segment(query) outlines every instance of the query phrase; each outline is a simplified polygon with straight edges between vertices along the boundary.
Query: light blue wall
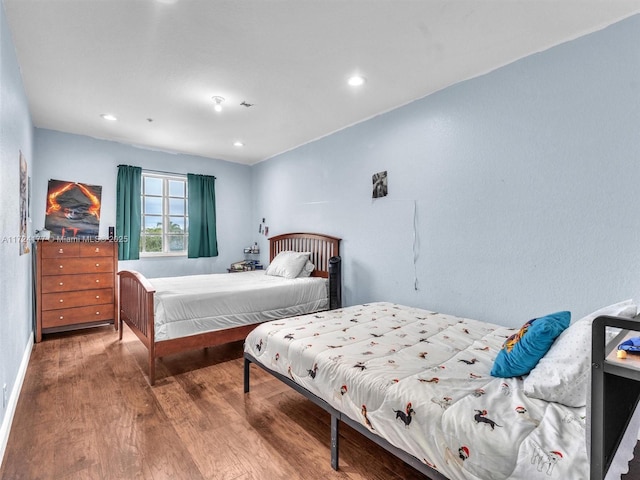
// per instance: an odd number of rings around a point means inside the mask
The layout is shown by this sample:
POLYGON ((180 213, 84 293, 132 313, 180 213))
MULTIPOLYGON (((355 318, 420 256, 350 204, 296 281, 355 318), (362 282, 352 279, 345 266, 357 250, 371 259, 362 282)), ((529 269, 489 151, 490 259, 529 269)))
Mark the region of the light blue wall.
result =
POLYGON ((119 143, 42 129, 35 129, 34 141, 36 175, 33 180, 33 222, 35 230, 44 228, 47 186, 50 179, 74 181, 102 186, 102 203, 100 225, 100 236, 106 238, 108 234, 108 227, 115 225, 115 218, 117 164, 137 165, 143 168, 186 174, 193 173, 216 176, 216 204, 219 256, 212 258, 188 259, 184 257, 164 258, 146 258, 136 261, 119 262, 119 269, 136 269, 150 278, 162 276, 225 272, 231 262, 244 258, 243 248, 255 242, 248 220, 251 212, 250 167, 230 162, 188 155, 163 152, 139 148, 119 143))
POLYGON ((17 396, 16 381, 23 357, 31 339, 32 325, 31 254, 19 256, 19 247, 15 240, 20 234, 19 155, 21 151, 28 163, 28 174, 33 175, 32 125, 25 93, 11 35, 6 22, 4 8, 0 3, 0 210, 0 266, 2 270, 0 281, 0 416, 2 427, 0 438, 0 454, 4 451, 3 436, 9 425, 8 409, 2 403, 2 386, 7 384, 7 396, 17 396))
POLYGON ((640 299, 640 31, 640 15, 608 28, 524 59, 476 79, 466 81, 398 109, 256 165, 252 170, 254 195, 253 214, 255 224, 265 216, 273 234, 294 230, 327 232, 342 238, 344 298, 347 305, 383 299, 515 326, 536 315, 567 308, 577 317, 609 303, 632 297, 640 299), (388 170, 389 196, 371 200, 371 174, 388 170), (417 261, 414 266, 414 207, 417 261))

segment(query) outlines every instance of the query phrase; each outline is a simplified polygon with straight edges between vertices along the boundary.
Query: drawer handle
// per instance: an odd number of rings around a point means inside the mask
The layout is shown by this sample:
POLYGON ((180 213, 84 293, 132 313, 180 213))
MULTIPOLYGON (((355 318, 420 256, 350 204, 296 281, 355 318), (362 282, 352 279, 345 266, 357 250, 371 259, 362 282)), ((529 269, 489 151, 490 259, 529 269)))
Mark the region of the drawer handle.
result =
POLYGON ((97 262, 95 266, 98 267, 101 265, 98 263, 97 262))
POLYGON ((97 254, 100 250, 100 248, 98 247, 97 248, 96 246, 95 251, 97 254))
POLYGON ((61 265, 60 264, 59 269, 62 269, 63 267, 63 265, 61 265))
POLYGON ((100 283, 100 280, 98 279, 94 282, 96 283, 100 283))
POLYGON ((65 284, 63 282, 59 282, 59 285, 62 286, 65 284))
POLYGON ((60 298, 59 303, 63 303, 64 301, 65 300, 61 299, 60 298))
POLYGON ((98 295, 96 295, 96 299, 99 299, 101 297, 98 295))
POLYGON ((64 252, 62 248, 60 248, 58 252, 59 254, 63 254, 64 252))
POLYGON ((97 310, 96 315, 100 315, 100 312, 98 311, 97 310))
POLYGON ((59 318, 61 320, 65 319, 63 318, 65 317, 61 315, 59 318))

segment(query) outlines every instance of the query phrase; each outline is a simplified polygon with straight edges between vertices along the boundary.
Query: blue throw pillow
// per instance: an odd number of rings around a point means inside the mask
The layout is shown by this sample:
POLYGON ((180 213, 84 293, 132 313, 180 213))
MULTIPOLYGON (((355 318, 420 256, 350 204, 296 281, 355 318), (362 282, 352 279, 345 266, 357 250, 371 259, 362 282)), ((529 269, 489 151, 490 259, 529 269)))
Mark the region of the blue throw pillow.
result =
POLYGON ((507 339, 496 357, 491 372, 491 376, 507 378, 524 375, 529 373, 550 348, 554 341, 570 324, 571 316, 570 311, 561 311, 546 316, 533 319, 524 324, 518 332, 507 339))

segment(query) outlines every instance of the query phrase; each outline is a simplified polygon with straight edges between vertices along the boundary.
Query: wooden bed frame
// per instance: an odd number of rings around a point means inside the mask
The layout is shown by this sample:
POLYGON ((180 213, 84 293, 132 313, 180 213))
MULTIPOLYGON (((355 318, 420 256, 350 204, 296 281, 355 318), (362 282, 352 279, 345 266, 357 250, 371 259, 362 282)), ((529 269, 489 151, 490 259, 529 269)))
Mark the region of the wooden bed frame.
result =
MULTIPOLYGON (((161 341, 155 341, 154 304, 154 287, 140 272, 124 270, 119 272, 119 339, 122 340, 122 323, 126 323, 148 350, 149 374, 149 383, 153 386, 155 382, 155 360, 161 357, 190 350, 219 345, 244 339, 259 324, 252 324, 161 341)), ((276 236, 270 238, 270 262, 280 251, 289 250, 304 252, 310 252, 312 261, 316 267, 311 276, 329 278, 329 259, 339 256, 339 238, 326 235, 309 233, 289 233, 276 236)))
MULTIPOLYGON (((627 429, 636 410, 640 405, 640 356, 628 361, 616 359, 616 348, 623 340, 632 336, 640 336, 640 314, 632 319, 608 316, 601 316, 595 319, 592 325, 592 364, 591 425, 590 480, 603 480, 623 439, 631 440, 635 446, 638 433, 627 429), (607 326, 624 329, 615 339, 605 345, 605 332, 607 326)), ((244 394, 250 392, 250 363, 254 364, 280 380, 329 413, 331 417, 330 461, 333 469, 339 470, 339 424, 343 422, 433 480, 449 480, 439 472, 412 455, 396 447, 383 438, 373 433, 360 422, 354 420, 333 407, 323 399, 310 392, 290 379, 266 367, 250 354, 244 352, 244 394)))

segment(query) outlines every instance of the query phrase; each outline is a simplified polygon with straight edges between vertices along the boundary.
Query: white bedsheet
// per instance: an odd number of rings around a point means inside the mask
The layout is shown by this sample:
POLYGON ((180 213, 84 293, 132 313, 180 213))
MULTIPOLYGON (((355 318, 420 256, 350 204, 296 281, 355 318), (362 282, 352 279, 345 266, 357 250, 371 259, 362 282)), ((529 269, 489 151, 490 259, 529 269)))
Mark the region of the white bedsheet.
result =
POLYGON ((148 279, 155 289, 155 340, 159 341, 183 337, 207 331, 214 331, 247 324, 252 324, 285 317, 319 311, 328 308, 327 279, 317 277, 288 279, 280 277, 265 275, 263 270, 239 273, 199 275, 148 279))
POLYGON ((524 396, 522 378, 501 379, 489 376, 492 363, 503 342, 515 330, 500 326, 388 303, 376 303, 264 323, 246 337, 245 350, 269 369, 287 376, 334 407, 453 480, 521 479, 589 479, 589 464, 585 443, 585 408, 572 408, 524 396))

